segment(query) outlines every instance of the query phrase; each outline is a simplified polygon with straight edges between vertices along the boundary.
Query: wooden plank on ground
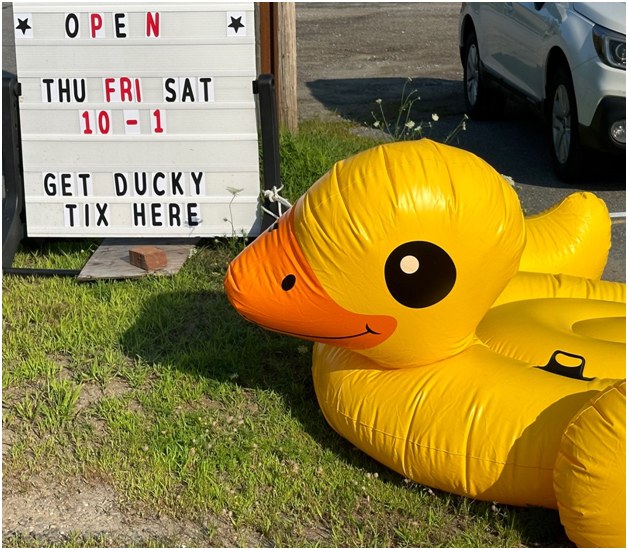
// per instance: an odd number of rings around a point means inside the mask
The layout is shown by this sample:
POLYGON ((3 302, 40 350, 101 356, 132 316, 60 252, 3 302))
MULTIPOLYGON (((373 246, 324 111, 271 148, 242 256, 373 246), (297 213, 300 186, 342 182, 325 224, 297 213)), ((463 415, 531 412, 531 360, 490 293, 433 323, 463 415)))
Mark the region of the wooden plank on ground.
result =
POLYGON ((129 250, 135 247, 149 245, 157 247, 165 252, 168 262, 166 267, 157 271, 161 275, 173 275, 179 271, 189 256, 191 250, 195 248, 198 239, 137 239, 109 238, 104 240, 85 265, 78 277, 78 281, 87 281, 99 279, 113 279, 138 278, 154 272, 139 268, 130 264, 129 257, 129 250))

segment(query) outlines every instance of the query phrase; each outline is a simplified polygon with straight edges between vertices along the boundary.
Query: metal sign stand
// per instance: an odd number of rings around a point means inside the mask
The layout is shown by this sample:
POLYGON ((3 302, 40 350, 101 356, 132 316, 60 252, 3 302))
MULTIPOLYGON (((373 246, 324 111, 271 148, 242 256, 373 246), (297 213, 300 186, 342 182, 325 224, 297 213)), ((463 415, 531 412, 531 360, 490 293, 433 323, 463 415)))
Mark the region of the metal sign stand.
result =
MULTIPOLYGON (((8 273, 28 275, 78 275, 80 270, 34 269, 12 268, 12 263, 19 244, 27 234, 26 227, 19 108, 20 85, 15 75, 3 70, 3 164, 5 180, 5 198, 3 202, 2 262, 3 272, 8 273)), ((279 144, 279 133, 278 128, 274 76, 270 74, 259 75, 253 83, 253 93, 259 96, 262 142, 264 190, 270 190, 281 187, 279 144)), ((263 203, 264 207, 277 215, 279 204, 266 198, 263 203)), ((267 229, 274 221, 273 216, 263 215, 261 231, 267 229)))
POLYGON ((5 196, 3 200, 2 219, 2 263, 3 269, 11 266, 19 244, 26 234, 24 217, 24 195, 22 175, 22 161, 20 131, 19 106, 20 86, 15 75, 3 70, 2 75, 2 98, 3 104, 2 129, 3 141, 2 150, 5 196))
MULTIPOLYGON (((253 82, 253 93, 259 96, 262 142, 263 169, 264 190, 270 190, 281 187, 279 143, 279 136, 275 89, 275 80, 273 74, 264 74, 259 76, 257 80, 253 82)), ((279 203, 273 202, 266 198, 262 206, 278 216, 279 203)), ((263 214, 261 229, 262 233, 274 222, 275 218, 263 214)))

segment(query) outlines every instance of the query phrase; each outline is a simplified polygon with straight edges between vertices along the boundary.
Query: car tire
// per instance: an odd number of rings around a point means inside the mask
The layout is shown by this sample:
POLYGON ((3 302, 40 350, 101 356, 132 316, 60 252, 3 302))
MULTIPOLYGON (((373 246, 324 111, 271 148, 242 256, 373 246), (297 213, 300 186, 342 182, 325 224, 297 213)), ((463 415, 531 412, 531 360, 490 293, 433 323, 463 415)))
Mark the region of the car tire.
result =
POLYGON ((582 177, 583 173, 585 151, 580 142, 578 131, 578 119, 576 99, 572 79, 568 66, 564 64, 558 67, 551 76, 547 92, 547 115, 551 156, 555 173, 562 180, 566 182, 574 181, 582 177))
POLYGON ((464 43, 463 54, 464 96, 467 112, 472 119, 479 120, 484 120, 499 117, 503 112, 506 101, 506 97, 497 91, 487 88, 480 71, 480 58, 477 38, 474 30, 472 30, 464 43))

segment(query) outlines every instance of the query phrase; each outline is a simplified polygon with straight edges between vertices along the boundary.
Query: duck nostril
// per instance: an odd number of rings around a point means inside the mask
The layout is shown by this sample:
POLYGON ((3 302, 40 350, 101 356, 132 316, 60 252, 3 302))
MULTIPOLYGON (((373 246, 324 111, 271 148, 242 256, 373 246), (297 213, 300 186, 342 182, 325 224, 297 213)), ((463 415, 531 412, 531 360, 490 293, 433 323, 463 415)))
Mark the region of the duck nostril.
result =
POLYGON ((296 281, 296 277, 291 274, 286 276, 283 280, 281 284, 283 290, 285 291, 289 291, 294 285, 296 281))

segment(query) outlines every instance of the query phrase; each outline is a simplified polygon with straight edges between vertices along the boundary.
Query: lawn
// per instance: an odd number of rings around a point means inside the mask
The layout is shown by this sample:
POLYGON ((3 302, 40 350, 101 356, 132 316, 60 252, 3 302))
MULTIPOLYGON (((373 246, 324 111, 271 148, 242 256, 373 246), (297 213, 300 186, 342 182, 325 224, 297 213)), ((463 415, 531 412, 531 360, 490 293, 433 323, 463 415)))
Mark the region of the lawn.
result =
MULTIPOLYGON (((311 343, 266 331, 241 319, 228 303, 222 285, 226 267, 244 243, 234 239, 205 241, 174 278, 151 276, 138 280, 79 283, 74 279, 3 276, 3 542, 5 546, 338 546, 465 547, 570 546, 555 511, 534 508, 524 509, 468 500, 415 484, 375 462, 335 433, 319 411, 311 379, 311 343)), ((374 145, 376 141, 354 135, 349 124, 302 123, 298 138, 283 134, 281 144, 284 195, 293 201, 337 161, 374 145)), ((44 250, 19 250, 14 266, 80 268, 97 246, 97 241, 49 244, 44 250)))

